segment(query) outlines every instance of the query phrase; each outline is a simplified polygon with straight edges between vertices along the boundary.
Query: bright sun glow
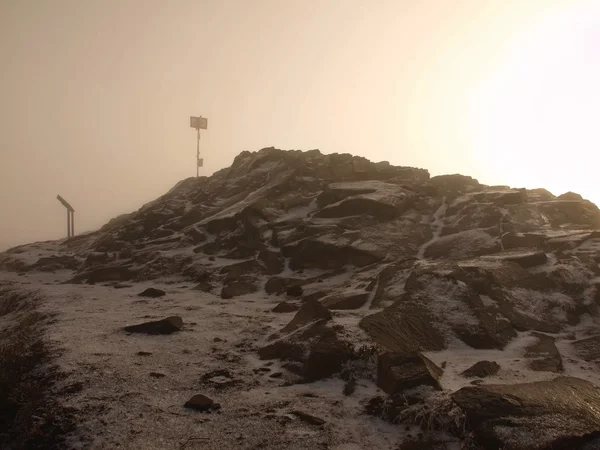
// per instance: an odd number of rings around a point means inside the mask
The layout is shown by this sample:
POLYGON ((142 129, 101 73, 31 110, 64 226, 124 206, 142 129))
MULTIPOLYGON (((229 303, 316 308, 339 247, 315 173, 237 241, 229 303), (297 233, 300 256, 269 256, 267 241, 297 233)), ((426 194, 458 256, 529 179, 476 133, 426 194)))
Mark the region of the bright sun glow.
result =
POLYGON ((516 37, 511 44, 509 55, 495 71, 476 88, 471 105, 471 119, 478 164, 489 180, 529 188, 546 187, 557 195, 570 190, 580 193, 590 200, 600 204, 600 182, 598 178, 600 158, 600 36, 600 2, 587 2, 551 15, 516 37))

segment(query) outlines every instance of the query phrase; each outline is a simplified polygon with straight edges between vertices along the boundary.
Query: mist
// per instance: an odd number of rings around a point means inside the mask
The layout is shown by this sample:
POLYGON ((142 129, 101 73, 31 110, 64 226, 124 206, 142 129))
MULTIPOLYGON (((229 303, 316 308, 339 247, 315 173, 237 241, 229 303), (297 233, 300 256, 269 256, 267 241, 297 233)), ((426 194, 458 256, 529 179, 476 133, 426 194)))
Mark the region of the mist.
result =
POLYGON ((600 16, 600 6, 587 1, 498 1, 458 0, 450 2, 381 0, 377 2, 296 0, 142 2, 108 0, 104 2, 5 0, 0 4, 0 54, 2 58, 0 121, 0 250, 20 243, 66 237, 66 209, 55 199, 59 193, 75 208, 76 234, 97 229, 114 216, 132 211, 161 195, 183 178, 195 176, 196 135, 189 125, 189 115, 208 117, 208 128, 201 136, 202 176, 230 165, 237 153, 272 146, 284 149, 319 149, 324 153, 350 153, 395 164, 428 169, 432 175, 457 172, 478 178, 482 183, 547 188, 557 195, 570 189, 597 203, 600 196, 594 182, 595 153, 600 142, 592 117, 597 117, 600 101, 597 85, 600 63, 593 60, 600 38, 593 25, 600 16))

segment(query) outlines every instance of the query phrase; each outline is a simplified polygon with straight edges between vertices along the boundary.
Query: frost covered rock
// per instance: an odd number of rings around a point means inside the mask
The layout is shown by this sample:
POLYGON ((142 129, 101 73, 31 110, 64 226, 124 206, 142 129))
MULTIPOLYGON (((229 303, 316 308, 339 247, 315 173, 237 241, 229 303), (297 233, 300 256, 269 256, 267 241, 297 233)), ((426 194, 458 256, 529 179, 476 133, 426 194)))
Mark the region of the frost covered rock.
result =
POLYGON ((410 353, 390 353, 388 352, 378 356, 377 377, 377 386, 389 394, 395 394, 421 386, 430 386, 436 389, 441 389, 439 381, 443 373, 442 369, 438 367, 430 360, 418 352, 410 353))
POLYGON ((554 380, 510 385, 489 385, 462 388, 453 394, 452 398, 465 412, 479 444, 485 448, 515 450, 561 448, 583 448, 583 444, 593 439, 600 431, 600 388, 590 382, 571 377, 559 377, 554 380))

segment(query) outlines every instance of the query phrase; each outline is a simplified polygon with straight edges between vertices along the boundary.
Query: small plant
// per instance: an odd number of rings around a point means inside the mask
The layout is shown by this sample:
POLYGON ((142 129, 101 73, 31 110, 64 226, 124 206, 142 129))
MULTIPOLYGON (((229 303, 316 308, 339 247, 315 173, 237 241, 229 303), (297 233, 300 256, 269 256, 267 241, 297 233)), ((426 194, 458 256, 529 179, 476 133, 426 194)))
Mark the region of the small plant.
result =
POLYGON ((468 425, 466 416, 460 407, 454 403, 448 392, 436 392, 431 393, 420 402, 408 405, 400 411, 396 419, 397 422, 402 423, 418 425, 425 431, 444 431, 454 435, 461 437, 465 435, 468 429, 468 425))

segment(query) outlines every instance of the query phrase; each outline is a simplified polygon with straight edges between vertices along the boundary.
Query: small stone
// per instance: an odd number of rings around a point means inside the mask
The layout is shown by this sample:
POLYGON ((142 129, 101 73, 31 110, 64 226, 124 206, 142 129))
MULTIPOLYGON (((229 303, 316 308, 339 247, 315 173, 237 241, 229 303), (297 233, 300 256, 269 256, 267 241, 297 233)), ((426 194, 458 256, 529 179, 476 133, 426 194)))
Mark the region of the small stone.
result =
POLYGON ((480 361, 468 369, 463 372, 462 375, 467 378, 472 378, 476 377, 481 378, 496 375, 500 369, 500 365, 495 362, 489 361, 480 361))
POLYGON ((160 289, 153 288, 149 288, 138 294, 138 296, 153 298, 157 298, 166 295, 166 292, 160 289))
POLYGON ((177 316, 172 316, 161 320, 146 322, 141 324, 124 327, 124 330, 131 333, 140 333, 154 335, 170 334, 179 331, 183 328, 183 321, 181 317, 177 316))
POLYGON ((320 418, 301 411, 295 410, 297 411, 292 411, 292 414, 299 418, 301 420, 309 424, 314 425, 322 425, 326 423, 326 421, 320 418))
POLYGON ((271 378, 281 378, 283 375, 283 373, 281 372, 275 372, 268 376, 271 378))
POLYGON ((152 352, 142 351, 137 352, 137 355, 140 356, 149 356, 153 354, 152 352))
POLYGON ((154 378, 162 378, 166 376, 165 374, 158 372, 150 372, 149 375, 150 376, 154 378))
POLYGON ((209 411, 213 409, 214 401, 208 397, 202 394, 196 394, 189 400, 185 403, 184 407, 186 408, 193 409, 198 411, 205 412, 209 411))
POLYGON ((298 310, 299 308, 297 305, 287 302, 284 301, 275 306, 272 311, 276 313, 285 313, 294 312, 298 310))
POLYGON ((301 286, 297 285, 292 285, 294 286, 290 286, 286 291, 286 294, 291 297, 301 297, 303 294, 303 289, 301 286))

